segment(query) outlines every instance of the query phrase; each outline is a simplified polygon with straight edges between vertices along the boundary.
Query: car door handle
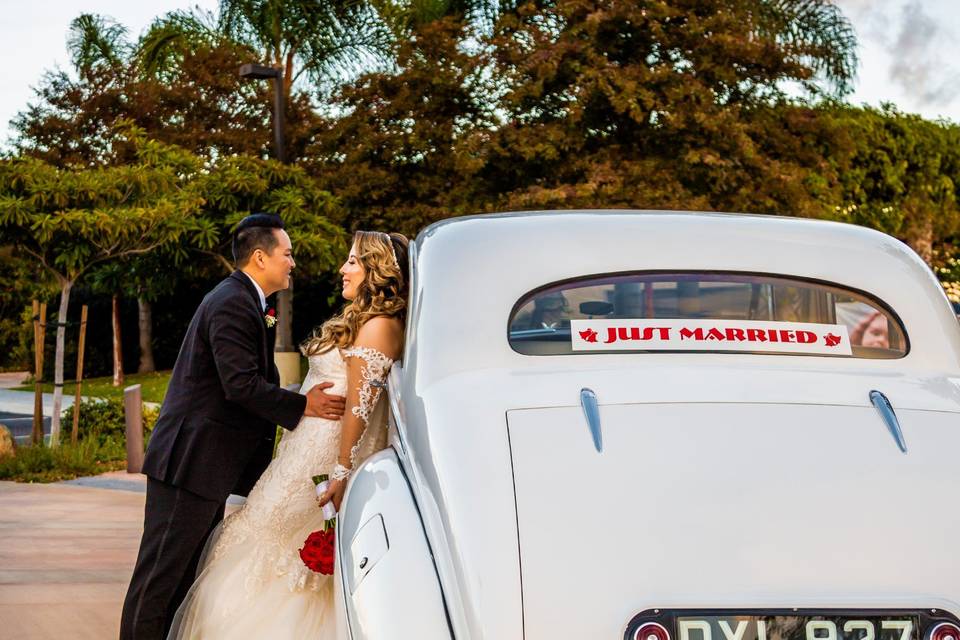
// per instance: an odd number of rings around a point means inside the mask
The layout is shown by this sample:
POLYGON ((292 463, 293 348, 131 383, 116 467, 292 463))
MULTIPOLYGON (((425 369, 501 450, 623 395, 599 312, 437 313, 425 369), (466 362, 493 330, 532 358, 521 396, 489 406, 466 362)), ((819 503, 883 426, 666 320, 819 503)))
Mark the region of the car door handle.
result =
POLYGON ((901 427, 891 404, 887 397, 881 392, 877 390, 872 390, 869 394, 870 400, 874 407, 878 410, 888 429, 894 438, 899 448, 903 453, 907 453, 907 448, 901 427))
POLYGON ((602 452, 602 434, 598 402, 595 394, 590 388, 583 388, 580 393, 581 406, 583 410, 597 452, 602 452))

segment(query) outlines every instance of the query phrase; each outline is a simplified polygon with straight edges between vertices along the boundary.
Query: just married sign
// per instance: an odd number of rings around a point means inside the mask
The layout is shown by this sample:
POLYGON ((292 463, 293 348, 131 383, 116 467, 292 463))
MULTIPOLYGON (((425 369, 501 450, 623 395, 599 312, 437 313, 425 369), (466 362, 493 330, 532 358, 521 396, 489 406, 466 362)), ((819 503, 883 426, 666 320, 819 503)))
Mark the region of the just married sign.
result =
POLYGON ((635 350, 772 352, 833 355, 853 355, 846 325, 765 321, 672 319, 590 319, 586 320, 571 320, 571 338, 573 351, 612 351, 635 350))

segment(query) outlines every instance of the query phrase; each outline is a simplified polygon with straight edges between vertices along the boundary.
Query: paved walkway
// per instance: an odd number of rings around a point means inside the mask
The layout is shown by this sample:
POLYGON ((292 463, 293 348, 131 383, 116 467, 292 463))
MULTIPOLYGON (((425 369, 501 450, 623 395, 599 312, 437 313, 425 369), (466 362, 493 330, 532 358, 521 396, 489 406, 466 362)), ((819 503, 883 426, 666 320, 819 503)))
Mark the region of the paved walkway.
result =
MULTIPOLYGON (((15 391, 0 385, 0 424, 4 424, 10 429, 18 444, 28 444, 32 433, 32 419, 34 407, 34 393, 30 391, 15 391)), ((50 418, 53 412, 53 393, 42 393, 42 400, 44 419, 44 433, 49 436, 51 423, 50 418)), ((75 395, 63 395, 62 402, 62 410, 66 410, 74 404, 75 395)), ((61 423, 61 430, 66 429, 69 435, 70 425, 61 423)), ((87 396, 81 396, 82 401, 89 400, 87 396)))
POLYGON ((26 371, 20 372, 0 372, 0 389, 5 389, 22 385, 30 375, 30 373, 26 371))
MULTIPOLYGON (((34 393, 30 391, 20 391, 0 388, 0 410, 12 413, 25 414, 32 416, 34 407, 34 393)), ((52 414, 53 402, 53 393, 42 393, 42 399, 44 415, 48 416, 52 414)), ((64 410, 72 406, 74 401, 74 395, 65 393, 62 399, 62 409, 64 410)), ((82 397, 83 401, 88 398, 82 397)))
MULTIPOLYGON (((53 484, 25 484, 0 481, 0 640, 109 640, 118 637, 121 606, 134 564, 142 530, 145 476, 120 471, 53 484)), ((232 495, 227 510, 229 514, 242 499, 232 495)))
MULTIPOLYGON (((93 488, 64 484, 24 484, 0 481, 0 640, 35 640, 47 639, 98 640, 118 637, 120 607, 134 563, 142 529, 144 493, 93 488)), ((136 475, 131 481, 143 483, 136 475)))

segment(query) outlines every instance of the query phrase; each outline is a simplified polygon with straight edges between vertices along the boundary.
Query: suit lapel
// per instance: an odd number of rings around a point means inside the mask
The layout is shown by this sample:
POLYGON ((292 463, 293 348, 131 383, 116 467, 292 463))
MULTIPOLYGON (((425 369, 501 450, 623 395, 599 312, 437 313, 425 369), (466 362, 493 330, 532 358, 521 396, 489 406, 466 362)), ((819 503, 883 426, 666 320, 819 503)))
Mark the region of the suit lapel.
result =
POLYGON ((263 318, 264 314, 257 291, 249 277, 238 269, 229 276, 239 281, 248 293, 253 306, 261 319, 260 326, 260 333, 262 345, 261 355, 263 359, 264 369, 267 373, 269 378, 269 372, 273 369, 270 366, 270 348, 272 336, 270 331, 267 329, 265 320, 263 318))

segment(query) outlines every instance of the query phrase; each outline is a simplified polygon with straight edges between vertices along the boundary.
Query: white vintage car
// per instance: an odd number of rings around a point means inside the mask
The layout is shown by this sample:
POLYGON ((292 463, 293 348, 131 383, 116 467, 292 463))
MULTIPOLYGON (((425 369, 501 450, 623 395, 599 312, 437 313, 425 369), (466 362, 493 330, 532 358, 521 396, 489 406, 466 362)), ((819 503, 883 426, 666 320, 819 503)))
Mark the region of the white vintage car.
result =
POLYGON ((893 238, 864 228, 820 221, 746 215, 580 211, 492 215, 448 220, 425 229, 411 248, 413 272, 406 352, 390 376, 392 445, 359 467, 348 489, 338 525, 337 597, 344 638, 367 639, 880 640, 960 640, 960 328, 943 291, 917 254, 893 238))

